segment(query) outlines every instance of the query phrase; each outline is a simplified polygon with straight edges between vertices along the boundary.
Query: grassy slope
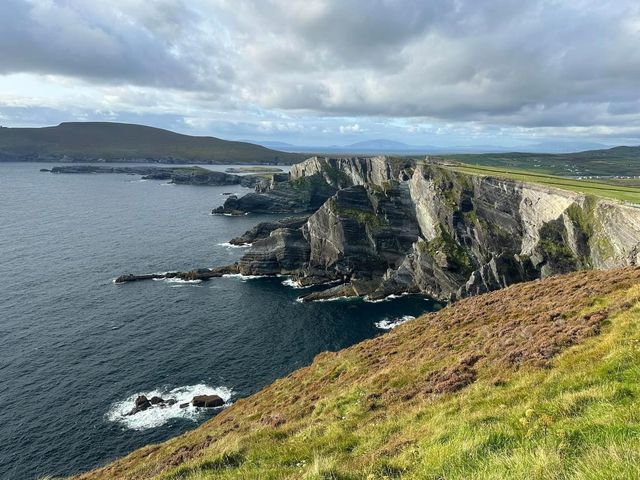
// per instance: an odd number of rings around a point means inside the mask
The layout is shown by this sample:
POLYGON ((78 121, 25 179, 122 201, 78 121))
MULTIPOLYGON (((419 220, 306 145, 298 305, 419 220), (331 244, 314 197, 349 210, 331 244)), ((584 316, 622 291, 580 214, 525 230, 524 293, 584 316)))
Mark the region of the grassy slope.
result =
POLYGON ((609 149, 562 154, 517 153, 519 152, 488 154, 468 154, 450 155, 446 158, 470 164, 474 164, 482 166, 495 166, 507 168, 515 168, 534 169, 541 173, 560 175, 595 175, 599 176, 622 175, 640 175, 640 147, 630 147, 622 146, 609 149))
POLYGON ((165 130, 140 125, 100 122, 88 122, 86 123, 64 123, 56 127, 36 128, 0 128, 0 153, 19 155, 36 155, 67 156, 78 159, 89 158, 101 158, 113 160, 143 158, 166 158, 170 157, 190 162, 215 163, 262 163, 269 162, 294 163, 306 157, 302 155, 280 152, 260 146, 242 142, 233 142, 210 137, 197 137, 179 134, 165 130))
POLYGON ((599 181, 589 181, 549 175, 522 169, 505 169, 503 168, 461 164, 450 168, 467 173, 513 179, 521 181, 535 183, 582 193, 636 203, 640 203, 640 189, 632 183, 626 182, 607 183, 599 181))
POLYGON ((146 447, 106 467, 84 475, 82 479, 107 478, 219 479, 278 479, 282 478, 347 479, 413 478, 418 479, 591 479, 638 478, 640 465, 640 268, 612 271, 586 271, 519 285, 462 301, 408 323, 387 334, 339 352, 320 354, 311 365, 279 380, 254 396, 239 401, 203 426, 163 444, 146 447))

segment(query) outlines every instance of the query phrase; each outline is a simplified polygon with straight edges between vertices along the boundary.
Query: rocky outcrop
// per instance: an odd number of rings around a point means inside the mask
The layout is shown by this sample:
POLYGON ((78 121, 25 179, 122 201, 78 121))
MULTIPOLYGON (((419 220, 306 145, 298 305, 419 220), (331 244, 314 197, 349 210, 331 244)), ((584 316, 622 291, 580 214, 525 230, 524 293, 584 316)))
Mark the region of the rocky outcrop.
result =
POLYGON ((179 271, 170 272, 143 274, 137 275, 129 273, 118 276, 113 283, 120 284, 144 280, 177 279, 185 281, 199 281, 222 276, 226 271, 224 268, 220 269, 213 269, 201 268, 185 272, 177 272, 179 271))
POLYGON ((301 284, 341 283, 323 292, 315 292, 305 299, 317 300, 340 296, 366 296, 374 301, 392 294, 420 293, 446 301, 498 289, 519 282, 585 268, 605 268, 635 265, 640 262, 640 210, 638 206, 534 184, 460 172, 454 166, 425 161, 387 159, 383 157, 331 159, 314 157, 292 168, 287 186, 304 179, 336 190, 301 227, 265 228, 247 253, 234 267, 242 274, 292 274, 301 284))
MULTIPOLYGON (((135 167, 104 166, 88 165, 67 165, 54 167, 50 171, 51 173, 60 174, 119 174, 142 175, 142 179, 159 180, 165 180, 175 184, 213 186, 238 185, 252 187, 268 181, 268 176, 260 175, 237 175, 209 170, 205 168, 195 167, 168 168, 147 166, 135 167)), ((49 171, 44 169, 40 171, 49 171)))
POLYGON ((296 229, 302 227, 306 222, 308 218, 308 214, 307 216, 288 217, 277 221, 269 222, 262 222, 258 224, 250 230, 246 232, 241 236, 233 239, 228 242, 234 245, 246 245, 251 244, 258 240, 266 238, 275 230, 282 228, 296 229))
POLYGON ((256 191, 240 197, 233 195, 227 198, 224 205, 213 210, 212 214, 241 215, 248 212, 257 213, 302 213, 315 211, 329 198, 336 192, 337 188, 327 183, 320 176, 314 176, 295 179, 291 179, 285 174, 274 174, 269 181, 256 184, 256 191))
POLYGON ((222 214, 239 215, 250 212, 257 213, 293 213, 314 212, 339 190, 353 186, 369 185, 384 189, 389 188, 394 181, 408 179, 411 171, 415 164, 415 160, 381 157, 351 157, 345 158, 313 157, 293 166, 289 174, 274 175, 270 182, 264 182, 256 186, 256 191, 241 197, 234 196, 227 199, 224 205, 213 210, 213 214, 222 214))
POLYGON ((217 395, 200 395, 193 397, 192 404, 194 407, 207 408, 215 408, 223 406, 225 402, 222 398, 217 395))

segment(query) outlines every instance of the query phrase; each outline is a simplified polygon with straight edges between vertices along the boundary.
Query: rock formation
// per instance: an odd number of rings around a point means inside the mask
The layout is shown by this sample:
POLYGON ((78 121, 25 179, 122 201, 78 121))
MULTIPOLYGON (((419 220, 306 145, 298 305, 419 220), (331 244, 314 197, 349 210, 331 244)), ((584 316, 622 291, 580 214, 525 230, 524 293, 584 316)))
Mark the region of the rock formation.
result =
POLYGON ((119 174, 142 175, 142 179, 165 180, 175 184, 213 186, 238 185, 249 187, 254 187, 264 182, 268 182, 269 175, 252 174, 248 175, 238 175, 215 171, 200 167, 178 167, 174 168, 146 166, 134 167, 83 165, 54 166, 51 170, 41 169, 40 171, 58 174, 119 174))
POLYGON ((374 301, 392 294, 420 293, 446 301, 493 290, 519 282, 585 268, 607 268, 638 264, 640 260, 640 206, 529 183, 459 172, 454 166, 435 162, 380 157, 328 158, 314 157, 293 167, 287 180, 280 179, 245 197, 228 199, 220 212, 315 212, 302 224, 262 224, 243 236, 253 247, 231 269, 247 275, 292 274, 301 284, 341 283, 325 291, 307 296, 308 300, 341 296, 366 296, 374 301))

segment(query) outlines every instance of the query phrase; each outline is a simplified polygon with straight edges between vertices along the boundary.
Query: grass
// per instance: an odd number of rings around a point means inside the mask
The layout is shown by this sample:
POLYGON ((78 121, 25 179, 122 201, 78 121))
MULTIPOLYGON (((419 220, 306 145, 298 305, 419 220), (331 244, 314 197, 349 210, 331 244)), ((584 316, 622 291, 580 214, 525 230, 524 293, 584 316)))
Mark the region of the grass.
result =
POLYGON ((237 401, 233 406, 196 430, 159 445, 150 446, 80 478, 236 479, 487 479, 635 479, 640 471, 640 268, 612 271, 586 271, 520 285, 464 300, 341 352, 318 354, 312 365, 279 380, 252 397, 237 401))
POLYGON ((634 186, 616 185, 612 185, 604 182, 581 180, 538 173, 530 171, 517 169, 506 169, 495 167, 489 167, 474 165, 459 164, 455 166, 449 167, 457 171, 472 174, 498 177, 539 184, 585 194, 608 198, 635 203, 640 203, 640 189, 634 186))
POLYGON ((622 146, 608 149, 561 154, 527 153, 517 152, 501 153, 449 155, 445 158, 470 164, 499 167, 510 169, 518 169, 535 170, 544 174, 571 176, 585 175, 590 176, 640 176, 640 147, 628 147, 622 146))

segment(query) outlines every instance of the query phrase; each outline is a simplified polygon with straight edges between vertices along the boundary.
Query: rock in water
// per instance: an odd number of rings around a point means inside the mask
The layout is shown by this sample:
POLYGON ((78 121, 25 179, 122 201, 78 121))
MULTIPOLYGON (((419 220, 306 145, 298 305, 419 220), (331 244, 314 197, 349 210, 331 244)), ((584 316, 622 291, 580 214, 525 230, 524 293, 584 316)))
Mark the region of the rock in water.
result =
POLYGON ((156 396, 154 396, 150 399, 150 403, 153 405, 155 405, 160 404, 165 402, 165 400, 160 397, 156 396))
POLYGON ((222 398, 216 395, 200 395, 193 397, 192 402, 193 406, 197 407, 212 408, 223 406, 225 402, 222 398))
POLYGON ((142 411, 146 410, 152 406, 152 404, 149 400, 145 395, 141 395, 136 398, 134 408, 127 415, 134 415, 142 411))

